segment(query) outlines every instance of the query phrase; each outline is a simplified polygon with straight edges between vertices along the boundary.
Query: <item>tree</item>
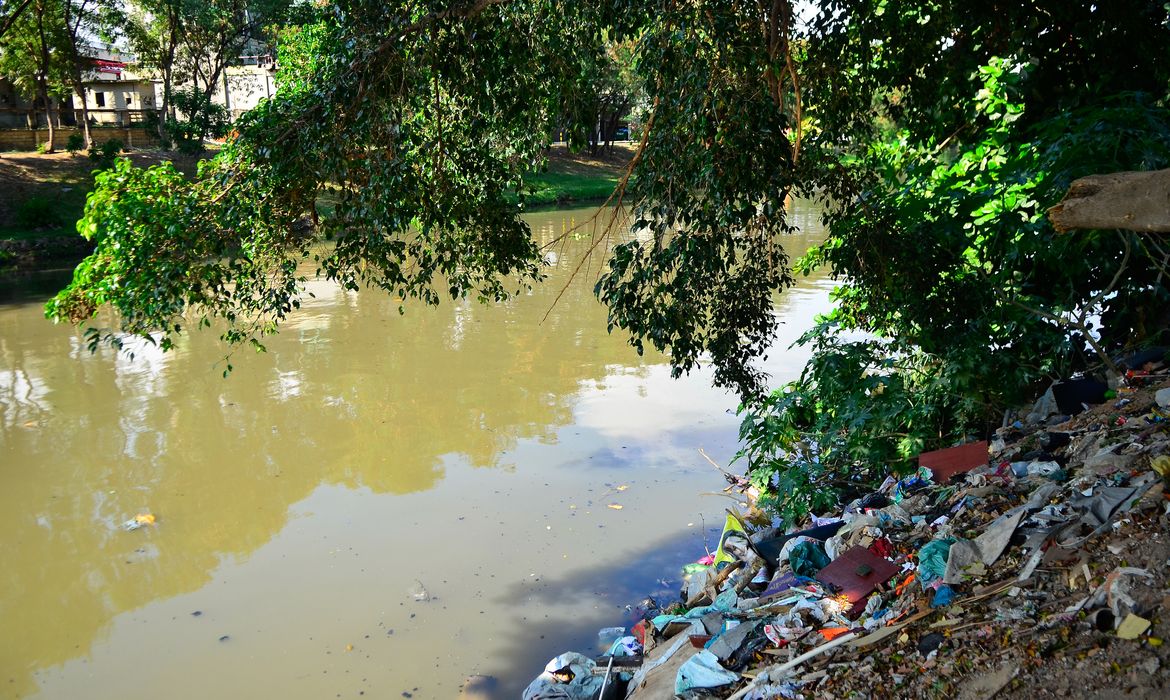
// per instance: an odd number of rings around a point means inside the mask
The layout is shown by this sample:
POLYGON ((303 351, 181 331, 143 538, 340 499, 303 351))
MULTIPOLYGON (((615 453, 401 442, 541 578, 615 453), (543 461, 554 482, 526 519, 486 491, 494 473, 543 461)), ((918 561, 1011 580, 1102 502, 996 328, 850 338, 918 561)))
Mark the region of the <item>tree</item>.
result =
POLYGON ((801 64, 810 124, 804 144, 805 180, 827 195, 830 238, 797 267, 827 266, 839 281, 837 311, 806 338, 814 346, 814 358, 801 378, 775 392, 746 415, 741 436, 758 484, 774 489, 779 509, 794 520, 845 490, 867 488, 889 468, 909 472, 918 453, 997 428, 1006 410, 1033 396, 1051 380, 1098 368, 1115 369, 1116 352, 1164 340, 1167 326, 1166 250, 1158 239, 1109 230, 1059 236, 1044 215, 1076 178, 1098 172, 1158 169, 1170 165, 1170 113, 1165 102, 1170 65, 1156 48, 1169 37, 1166 7, 1153 2, 984 4, 977 7, 953 2, 895 3, 852 1, 823 3, 801 64), (872 339, 850 342, 839 331, 866 331, 872 339))
POLYGON ((31 4, 32 0, 15 0, 14 2, 7 0, 0 4, 0 36, 0 40, 4 36, 27 7, 31 4))
POLYGON ((81 117, 80 121, 86 149, 93 146, 90 132, 88 103, 85 98, 85 91, 83 80, 84 73, 90 69, 92 56, 87 55, 86 38, 106 33, 111 16, 117 10, 106 0, 57 0, 60 6, 63 34, 63 57, 69 82, 80 105, 81 117))
MULTIPOLYGON (((240 123, 240 136, 189 187, 194 215, 176 210, 138 222, 124 201, 98 188, 83 227, 97 238, 100 250, 79 271, 76 284, 52 308, 63 317, 81 319, 103 302, 115 303, 134 332, 177 326, 174 315, 186 308, 229 319, 228 339, 243 340, 268 332, 295 306, 302 282, 294 275, 296 261, 315 256, 325 274, 352 288, 363 282, 436 303, 440 291, 495 299, 539 278, 538 253, 509 194, 521 191, 523 175, 537 163, 549 138, 538 130, 565 106, 563 97, 590 77, 579 70, 604 48, 599 39, 607 27, 616 41, 638 36, 647 67, 639 79, 655 99, 625 201, 633 204, 636 222, 653 232, 650 241, 621 244, 612 273, 598 291, 614 309, 612 325, 630 330, 637 341, 670 348, 679 373, 710 352, 721 382, 746 388, 758 385, 762 377, 747 364, 774 331, 770 296, 790 282, 779 237, 788 230, 782 205, 794 182, 783 62, 790 14, 784 2, 771 9, 784 16, 758 15, 755 3, 712 7, 666 3, 653 22, 638 4, 463 2, 423 2, 389 8, 379 3, 349 2, 318 10, 318 53, 304 74, 284 78, 280 93, 240 123), (324 188, 335 188, 338 204, 319 232, 337 243, 329 253, 318 253, 291 229, 324 188), (178 220, 198 245, 173 245, 178 220), (137 238, 113 251, 115 229, 137 238), (143 258, 131 263, 126 253, 140 245, 143 258), (143 294, 161 300, 160 305, 142 308, 143 294), (165 266, 175 285, 155 275, 165 266)), ((107 186, 126 187, 155 181, 126 170, 107 186)))
POLYGON ((209 100, 218 88, 226 67, 239 60, 240 55, 251 46, 258 48, 264 46, 261 42, 267 29, 282 22, 289 9, 287 0, 211 0, 202 2, 185 4, 182 18, 183 26, 177 58, 181 73, 209 100))
POLYGON ((124 31, 140 67, 160 71, 163 90, 162 102, 159 106, 159 136, 164 143, 168 141, 167 127, 172 109, 172 98, 175 79, 175 62, 183 27, 184 0, 137 0, 126 7, 124 31))
POLYGON ((626 117, 635 106, 645 107, 645 95, 633 70, 635 39, 629 38, 621 42, 607 39, 589 62, 580 68, 582 75, 580 83, 582 90, 565 96, 564 112, 560 117, 559 128, 571 148, 587 147, 592 156, 611 147, 619 121, 626 117))
POLYGON ((250 46, 256 46, 270 28, 282 22, 295 7, 282 0, 135 0, 129 13, 126 32, 142 66, 160 71, 163 89, 160 134, 167 142, 173 137, 167 124, 175 119, 175 84, 189 83, 192 87, 182 99, 187 109, 197 109, 197 114, 185 113, 187 122, 202 122, 215 116, 206 109, 224 77, 224 72, 250 46))
POLYGON ((974 7, 956 0, 822 0, 808 27, 798 27, 790 2, 570 2, 560 0, 381 3, 351 0, 313 6, 281 47, 279 93, 238 123, 239 136, 191 182, 164 168, 139 172, 125 164, 101 179, 81 223, 98 247, 48 309, 57 318, 82 321, 107 302, 122 312, 122 330, 143 334, 161 330, 164 346, 187 324, 226 319, 228 341, 257 343, 297 307, 304 286, 296 265, 306 260, 349 289, 369 285, 434 304, 444 295, 498 299, 539 280, 539 253, 521 219, 524 174, 537 167, 557 116, 592 125, 587 85, 607 46, 631 44, 633 76, 650 103, 637 152, 613 202, 626 207, 636 235, 631 240, 597 239, 592 251, 610 254, 596 294, 610 308, 609 325, 629 333, 634 346, 668 350, 676 374, 710 361, 717 381, 757 403, 765 396, 766 379, 753 364, 775 336, 773 298, 793 280, 783 245, 786 197, 799 192, 826 199, 831 238, 801 266, 827 265, 842 282, 839 312, 814 335, 822 351, 801 389, 849 393, 856 408, 825 417, 826 405, 798 410, 776 404, 792 429, 830 444, 834 431, 847 431, 842 470, 863 459, 866 401, 914 401, 922 386, 939 399, 922 411, 887 405, 878 452, 908 462, 912 451, 974 429, 1044 377, 1091 367, 1090 342, 1106 355, 1126 338, 1153 337, 1167 291, 1150 242, 1109 232, 1058 239, 1040 214, 1074 178, 1099 170, 1165 168, 1170 25, 1164 5, 1150 0, 993 2, 974 7), (854 346, 831 333, 838 326, 876 333, 882 340, 854 346), (317 217, 316 202, 325 190, 336 205, 330 217, 317 217), (889 394, 864 384, 876 367, 889 394), (961 406, 945 398, 950 393, 972 398, 961 406), (306 236, 303 218, 320 223, 306 236))
POLYGON ((0 48, 0 72, 12 78, 16 88, 26 95, 33 95, 45 111, 48 135, 45 145, 47 152, 55 150, 55 132, 59 119, 56 102, 69 93, 67 53, 67 32, 61 5, 55 0, 33 0, 21 13, 15 14, 0 48))

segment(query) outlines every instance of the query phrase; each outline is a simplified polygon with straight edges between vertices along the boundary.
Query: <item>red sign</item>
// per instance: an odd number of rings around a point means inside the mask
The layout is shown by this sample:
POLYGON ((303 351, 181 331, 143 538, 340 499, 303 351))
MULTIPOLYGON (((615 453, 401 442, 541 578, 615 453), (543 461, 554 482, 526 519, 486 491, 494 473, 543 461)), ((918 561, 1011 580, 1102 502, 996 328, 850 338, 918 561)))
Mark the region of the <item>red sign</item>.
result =
POLYGON ((97 59, 92 59, 93 66, 98 72, 111 73, 120 76, 122 72, 126 69, 127 65, 123 62, 97 59))

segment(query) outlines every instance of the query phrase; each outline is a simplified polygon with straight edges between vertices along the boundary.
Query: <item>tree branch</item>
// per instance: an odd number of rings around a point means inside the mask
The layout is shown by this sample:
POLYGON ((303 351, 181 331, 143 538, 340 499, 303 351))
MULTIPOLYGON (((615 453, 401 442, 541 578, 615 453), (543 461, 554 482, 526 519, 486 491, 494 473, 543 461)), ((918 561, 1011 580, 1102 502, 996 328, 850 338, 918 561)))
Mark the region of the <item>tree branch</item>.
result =
POLYGON ((0 22, 0 39, 13 26, 15 22, 32 1, 30 0, 21 0, 20 4, 7 16, 0 22))

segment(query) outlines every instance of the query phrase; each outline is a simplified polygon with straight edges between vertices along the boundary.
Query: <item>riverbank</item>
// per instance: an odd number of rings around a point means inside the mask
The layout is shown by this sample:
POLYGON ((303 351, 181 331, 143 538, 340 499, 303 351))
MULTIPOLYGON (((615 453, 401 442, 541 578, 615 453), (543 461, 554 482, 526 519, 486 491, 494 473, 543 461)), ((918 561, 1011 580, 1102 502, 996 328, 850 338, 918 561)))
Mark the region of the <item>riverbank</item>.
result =
MULTIPOLYGON (((92 244, 77 233, 76 222, 82 215, 86 198, 93 185, 93 163, 85 154, 18 152, 0 153, 0 269, 9 272, 26 272, 74 265, 93 250, 92 244)), ((157 151, 133 151, 123 154, 141 168, 170 160, 182 172, 192 174, 201 158, 157 151)))
MULTIPOLYGON (((26 272, 74 265, 93 250, 92 244, 77 233, 75 226, 83 211, 86 197, 93 184, 93 164, 84 154, 9 152, 0 155, 0 270, 8 272, 26 272)), ((633 153, 634 144, 617 142, 611 151, 596 157, 571 153, 563 145, 550 148, 548 169, 529 178, 531 190, 525 200, 526 210, 535 211, 605 201, 618 184, 633 153)), ((143 168, 170 159, 183 173, 192 174, 200 158, 156 151, 134 151, 125 155, 143 168)))
MULTIPOLYGON (((1164 697, 1170 684, 1170 570, 1170 371, 1161 363, 1133 370, 1116 395, 1077 415, 1057 415, 1058 402, 1049 395, 990 441, 922 455, 919 473, 887 481, 880 490, 786 532, 770 528, 758 510, 730 511, 720 546, 689 565, 677 601, 658 601, 611 651, 633 699, 700 695, 741 699, 879 697, 1164 697)), ((565 655, 555 658, 524 695, 531 700, 559 690, 584 698, 616 679, 602 680, 610 658, 565 655), (566 661, 575 676, 557 673, 566 661)), ((735 477, 731 490, 752 497, 755 492, 735 477)), ((623 697, 618 688, 601 697, 623 697)))
POLYGON ((584 153, 571 153, 564 145, 557 145, 550 148, 547 172, 530 175, 527 180, 533 190, 526 198, 526 209, 538 210, 569 205, 604 201, 610 196, 623 177, 637 145, 633 142, 614 143, 612 150, 594 157, 584 153))

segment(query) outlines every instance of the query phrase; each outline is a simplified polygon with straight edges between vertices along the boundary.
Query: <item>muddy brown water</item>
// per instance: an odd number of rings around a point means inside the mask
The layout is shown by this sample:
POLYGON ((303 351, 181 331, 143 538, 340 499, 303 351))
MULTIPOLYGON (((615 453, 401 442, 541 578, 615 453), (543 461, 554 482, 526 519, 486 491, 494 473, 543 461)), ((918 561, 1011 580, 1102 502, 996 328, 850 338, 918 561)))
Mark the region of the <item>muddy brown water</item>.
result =
MULTIPOLYGON (((221 378, 223 349, 212 333, 196 334, 165 355, 140 346, 135 358, 86 351, 81 332, 44 321, 40 304, 56 276, 7 284, 0 315, 0 698, 146 698, 269 697, 292 698, 452 698, 472 673, 495 677, 498 697, 514 698, 552 656, 569 649, 593 652, 598 628, 631 623, 633 606, 647 593, 677 591, 679 567, 717 539, 724 483, 696 449, 725 464, 736 450, 736 399, 712 387, 706 370, 674 381, 662 355, 637 356, 622 336, 605 334, 605 311, 591 295, 596 267, 580 274, 542 323, 585 243, 576 241, 560 252, 546 284, 505 304, 450 303, 398 313, 398 302, 378 292, 346 293, 325 282, 262 356, 240 351, 229 379, 221 378), (127 532, 122 523, 146 512, 157 516, 154 524, 127 532)), ((828 305, 829 280, 806 277, 780 301, 781 337, 766 366, 777 381, 795 376, 806 354, 785 349, 828 305)), ((591 216, 584 209, 532 214, 529 222, 546 241, 591 216)), ((796 255, 821 237, 811 207, 797 203, 796 218, 806 226, 787 246, 796 255)))

